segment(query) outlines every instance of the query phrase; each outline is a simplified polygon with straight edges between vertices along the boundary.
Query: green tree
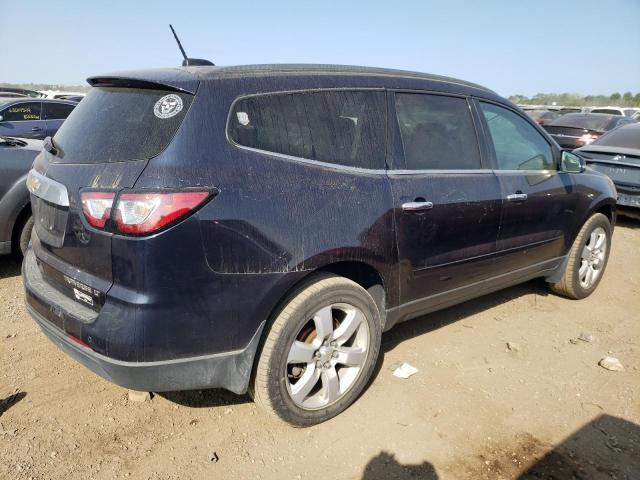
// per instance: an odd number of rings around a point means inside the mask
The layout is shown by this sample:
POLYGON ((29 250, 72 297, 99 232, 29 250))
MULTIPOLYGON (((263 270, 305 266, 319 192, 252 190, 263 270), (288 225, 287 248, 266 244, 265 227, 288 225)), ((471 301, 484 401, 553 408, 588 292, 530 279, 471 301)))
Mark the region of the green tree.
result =
POLYGON ((634 106, 640 107, 640 93, 638 93, 634 96, 633 103, 636 105, 634 106))
POLYGON ((610 100, 613 102, 619 102, 621 98, 621 94, 616 92, 610 95, 610 100))
POLYGON ((626 106, 631 106, 633 102, 633 94, 629 91, 624 93, 622 98, 625 105, 626 106))

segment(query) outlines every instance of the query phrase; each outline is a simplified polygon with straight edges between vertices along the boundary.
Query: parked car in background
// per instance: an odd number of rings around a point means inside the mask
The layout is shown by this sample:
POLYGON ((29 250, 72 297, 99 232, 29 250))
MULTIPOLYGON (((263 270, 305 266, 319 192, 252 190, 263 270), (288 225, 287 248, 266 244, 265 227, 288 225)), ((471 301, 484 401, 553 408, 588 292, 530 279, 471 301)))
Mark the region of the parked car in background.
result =
POLYGON ((557 112, 546 110, 537 109, 535 110, 524 110, 534 121, 540 125, 544 125, 558 118, 561 114, 557 112))
POLYGON ((43 141, 37 140, 30 140, 18 138, 0 137, 0 255, 12 253, 24 253, 29 241, 33 224, 29 199, 29 193, 26 186, 26 178, 35 158, 42 150, 43 141))
POLYGON ((627 117, 633 117, 640 112, 640 108, 622 107, 599 107, 591 109, 591 113, 596 113, 616 115, 623 115, 627 117))
POLYGON ((29 98, 0 98, 0 136, 20 137, 25 138, 43 139, 48 136, 53 136, 78 103, 66 100, 56 100, 29 98))
POLYGON ((558 114, 563 115, 569 113, 582 113, 584 108, 580 107, 560 107, 555 110, 558 114))
POLYGON ((31 90, 19 88, 10 87, 6 87, 0 86, 0 97, 9 98, 34 97, 32 98, 42 98, 44 95, 39 92, 31 90))
POLYGON ((590 113, 570 113, 562 116, 543 126, 563 149, 574 149, 592 143, 604 133, 626 124, 634 123, 634 120, 624 116, 606 114, 590 113))
POLYGON ((23 264, 27 309, 44 333, 70 356, 111 381, 135 390, 162 391, 222 387, 241 394, 249 390, 259 406, 299 427, 325 421, 347 408, 365 388, 378 360, 382 332, 401 322, 532 278, 545 277, 555 292, 575 299, 590 296, 604 275, 615 217, 615 188, 608 177, 585 168, 578 156, 561 151, 549 136, 516 106, 485 87, 440 76, 373 68, 317 65, 176 68, 131 72, 88 79, 94 87, 53 139, 46 142, 27 179, 36 220, 31 243, 23 264))
POLYGON ((44 98, 51 99, 69 99, 69 97, 79 98, 83 98, 86 94, 83 92, 76 92, 56 90, 44 90, 39 92, 44 98))
POLYGON ((602 135, 598 140, 586 146, 580 148, 574 151, 582 156, 590 167, 607 175, 614 181, 618 192, 618 206, 633 207, 632 211, 621 210, 640 219, 640 122, 626 125, 602 135))

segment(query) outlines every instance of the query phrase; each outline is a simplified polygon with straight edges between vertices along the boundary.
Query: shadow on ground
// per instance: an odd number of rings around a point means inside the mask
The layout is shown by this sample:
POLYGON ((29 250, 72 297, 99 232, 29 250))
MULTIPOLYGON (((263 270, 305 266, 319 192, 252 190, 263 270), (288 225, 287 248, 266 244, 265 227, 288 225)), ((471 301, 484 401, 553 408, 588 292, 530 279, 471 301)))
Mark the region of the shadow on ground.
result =
POLYGON ((238 395, 222 389, 209 389, 207 390, 181 391, 156 393, 158 395, 177 404, 193 408, 207 408, 241 404, 248 403, 252 401, 249 395, 238 395))
POLYGON ((4 255, 0 257, 0 279, 8 278, 18 276, 21 274, 21 259, 16 258, 14 255, 4 255))
POLYGON ((26 397, 26 392, 18 392, 0 400, 0 416, 2 416, 7 410, 26 397))
MULTIPOLYGON (((626 480, 640 480, 640 426, 628 421, 608 415, 601 415, 552 448, 544 444, 528 433, 518 434, 514 440, 501 448, 490 446, 491 453, 481 450, 473 455, 447 463, 446 468, 453 478, 487 480, 501 478, 511 478, 519 480, 601 480, 609 479, 626 480), (523 468, 514 462, 515 459, 526 459, 523 468)), ((398 462, 393 454, 382 451, 368 462, 363 471, 362 480, 412 479, 437 480, 439 477, 433 465, 427 461, 419 464, 403 464, 398 462)))
POLYGON ((616 225, 619 226, 629 228, 640 228, 640 209, 632 208, 620 208, 619 206, 616 219, 616 225))
POLYGON ((406 479, 435 480, 439 478, 432 464, 428 462, 424 462, 420 464, 402 464, 397 461, 394 455, 383 451, 369 461, 364 470, 362 480, 373 480, 406 479))
POLYGON ((640 425, 609 415, 601 415, 570 436, 537 461, 517 478, 521 480, 551 479, 558 480, 570 479, 585 480, 615 479, 622 480, 640 479, 640 425))

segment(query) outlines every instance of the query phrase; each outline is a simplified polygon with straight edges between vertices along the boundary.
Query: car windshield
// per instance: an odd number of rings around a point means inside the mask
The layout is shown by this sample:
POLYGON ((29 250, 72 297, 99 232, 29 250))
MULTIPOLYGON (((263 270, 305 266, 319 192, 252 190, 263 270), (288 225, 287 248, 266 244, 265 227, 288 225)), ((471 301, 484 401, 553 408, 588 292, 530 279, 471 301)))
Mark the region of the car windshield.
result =
POLYGON ((610 115, 584 114, 565 114, 549 124, 553 126, 558 126, 580 128, 597 131, 605 131, 609 125, 612 119, 610 115))
POLYGON ((604 135, 599 139, 590 145, 608 146, 621 148, 640 149, 640 124, 634 124, 626 126, 611 131, 604 135))

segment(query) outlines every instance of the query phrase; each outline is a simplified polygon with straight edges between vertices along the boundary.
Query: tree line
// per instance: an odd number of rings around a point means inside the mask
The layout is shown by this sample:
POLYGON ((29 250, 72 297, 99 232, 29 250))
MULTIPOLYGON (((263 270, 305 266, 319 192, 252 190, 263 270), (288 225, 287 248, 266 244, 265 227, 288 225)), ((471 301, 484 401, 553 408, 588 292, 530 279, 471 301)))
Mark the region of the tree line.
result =
POLYGON ((518 94, 510 96, 508 99, 517 104, 534 105, 552 105, 554 101, 556 105, 571 106, 599 106, 640 107, 640 93, 626 92, 622 94, 617 92, 610 95, 583 95, 572 93, 564 93, 560 94, 550 93, 539 93, 531 97, 518 94))

